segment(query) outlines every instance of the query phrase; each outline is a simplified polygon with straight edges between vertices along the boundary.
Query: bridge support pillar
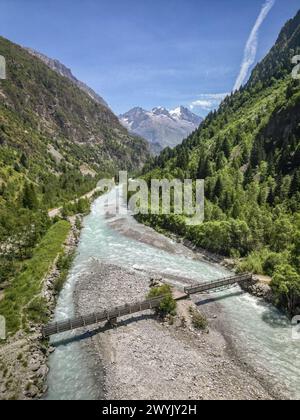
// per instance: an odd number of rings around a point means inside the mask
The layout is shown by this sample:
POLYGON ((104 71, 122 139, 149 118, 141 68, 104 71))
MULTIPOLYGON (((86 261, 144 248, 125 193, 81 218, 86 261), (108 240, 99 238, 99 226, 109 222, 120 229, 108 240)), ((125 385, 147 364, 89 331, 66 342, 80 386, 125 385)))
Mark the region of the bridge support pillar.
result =
POLYGON ((108 324, 111 328, 115 328, 116 327, 118 322, 117 321, 117 317, 113 318, 111 318, 108 320, 108 324))

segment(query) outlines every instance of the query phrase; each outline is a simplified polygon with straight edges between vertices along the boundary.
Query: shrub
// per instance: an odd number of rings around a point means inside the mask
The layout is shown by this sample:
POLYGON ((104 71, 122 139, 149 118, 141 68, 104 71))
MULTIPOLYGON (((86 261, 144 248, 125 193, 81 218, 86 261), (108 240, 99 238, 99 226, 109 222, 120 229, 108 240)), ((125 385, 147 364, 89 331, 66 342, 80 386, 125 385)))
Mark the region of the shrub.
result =
POLYGON ((231 219, 228 221, 219 221, 207 222, 201 225, 192 227, 189 230, 189 238, 195 245, 213 252, 215 252, 229 256, 233 248, 242 255, 246 255, 251 248, 251 232, 245 221, 231 219))
POLYGON ((164 296, 164 298, 161 303, 158 309, 158 313, 161 317, 165 318, 168 315, 175 315, 176 313, 176 309, 177 305, 175 300, 173 298, 171 288, 169 285, 164 285, 152 288, 147 297, 149 299, 151 299, 157 297, 164 296))
POLYGON ((65 255, 65 254, 60 255, 60 256, 57 262, 57 267, 60 272, 60 273, 59 277, 55 280, 54 285, 54 289, 58 294, 62 290, 73 261, 75 253, 65 255))
POLYGON ((281 253, 279 253, 271 252, 264 261, 263 266, 264 273, 270 276, 272 276, 277 266, 284 263, 285 262, 287 262, 287 260, 286 256, 281 253))
POLYGON ((238 266, 237 272, 250 272, 256 274, 264 274, 263 264, 265 259, 265 250, 261 250, 259 251, 255 251, 248 255, 238 266))
POLYGON ((85 215, 89 213, 90 207, 90 201, 86 198, 81 198, 74 202, 65 203, 62 209, 62 216, 65 218, 69 216, 73 216, 77 214, 83 214, 85 215))
POLYGON ((48 317, 47 314, 47 306, 46 301, 45 299, 41 297, 37 297, 28 305, 27 310, 27 315, 29 320, 34 322, 37 323, 43 323, 47 322, 48 317))
POLYGON ((268 248, 264 248, 257 251, 250 253, 247 258, 246 258, 239 264, 238 269, 239 272, 251 272, 257 274, 264 274, 272 276, 277 266, 281 264, 287 263, 289 259, 289 252, 279 253, 271 252, 268 248))
POLYGON ((0 258, 0 284, 10 280, 16 275, 17 270, 16 263, 13 261, 2 258, 0 258))
POLYGON ((75 222, 75 227, 79 230, 83 229, 82 228, 82 223, 80 217, 77 216, 75 222))
POLYGON ((191 306, 190 305, 189 311, 191 315, 192 319, 192 323, 195 329, 200 330, 206 330, 208 326, 208 322, 206 317, 201 313, 197 310, 191 306))
POLYGON ((296 315, 297 309, 300 305, 300 276, 294 268, 288 264, 284 264, 277 267, 271 283, 271 287, 276 299, 276 303, 287 310, 289 315, 292 316, 296 315))

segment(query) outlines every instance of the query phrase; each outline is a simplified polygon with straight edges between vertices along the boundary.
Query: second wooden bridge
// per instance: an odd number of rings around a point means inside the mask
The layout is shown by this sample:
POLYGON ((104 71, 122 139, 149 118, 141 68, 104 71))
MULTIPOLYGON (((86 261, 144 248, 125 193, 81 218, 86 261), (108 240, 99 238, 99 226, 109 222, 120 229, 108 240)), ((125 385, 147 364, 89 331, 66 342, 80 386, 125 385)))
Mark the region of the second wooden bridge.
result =
POLYGON ((188 295, 196 294, 206 292, 220 288, 221 288, 244 282, 251 281, 253 277, 252 274, 242 274, 208 282, 201 283, 197 285, 184 288, 184 292, 188 295))
MULTIPOLYGON (((108 310, 97 313, 81 316, 66 320, 49 324, 43 327, 42 332, 44 338, 57 334, 100 323, 105 322, 109 322, 113 325, 115 324, 118 318, 132 314, 145 311, 151 309, 155 309, 159 307, 165 296, 161 296, 156 298, 147 300, 133 304, 121 306, 108 310)), ((174 296, 175 301, 187 298, 191 295, 202 293, 221 288, 253 280, 251 274, 243 274, 203 283, 196 285, 184 288, 184 294, 182 293, 174 296)))

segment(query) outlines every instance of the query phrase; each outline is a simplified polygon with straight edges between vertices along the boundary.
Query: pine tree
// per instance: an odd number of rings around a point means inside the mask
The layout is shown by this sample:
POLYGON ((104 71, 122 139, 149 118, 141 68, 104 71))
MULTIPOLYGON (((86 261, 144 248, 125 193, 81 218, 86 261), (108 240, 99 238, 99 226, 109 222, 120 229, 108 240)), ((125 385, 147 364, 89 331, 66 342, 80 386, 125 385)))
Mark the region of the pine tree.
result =
POLYGON ((189 161, 189 157, 188 153, 186 149, 183 149, 179 154, 177 158, 177 161, 176 166, 184 170, 187 168, 189 161))
POLYGON ((253 174, 253 169, 251 164, 251 162, 248 166, 246 171, 244 175, 244 180, 243 184, 245 188, 252 180, 253 174))
POLYGON ((229 141, 227 137, 226 137, 223 143, 222 149, 224 153, 226 158, 229 159, 231 154, 231 146, 229 141))
POLYGON ((33 185, 26 182, 23 191, 23 197, 22 199, 23 207, 31 210, 35 210, 38 209, 38 201, 34 186, 33 185))
POLYGON ((289 194, 290 198, 294 196, 297 192, 300 192, 300 170, 299 170, 294 173, 290 187, 290 189, 289 194))
POLYGON ((270 190, 268 196, 267 201, 270 206, 273 206, 275 201, 275 193, 273 188, 270 188, 270 190))
POLYGON ((217 156, 216 163, 216 169, 219 170, 223 169, 225 166, 227 162, 227 160, 223 151, 221 152, 219 152, 217 156))
POLYGON ((254 169, 255 168, 261 163, 261 161, 266 159, 266 154, 263 145, 263 140, 260 138, 259 137, 254 143, 251 155, 251 165, 254 169))
POLYGON ((213 174, 213 169, 212 162, 207 158, 203 158, 206 160, 204 160, 200 158, 198 166, 197 175, 198 179, 205 179, 212 176, 213 174))
POLYGON ((213 168, 212 163, 211 161, 207 159, 204 166, 204 178, 211 177, 213 174, 213 168))
POLYGON ((228 212, 231 208, 233 204, 233 196, 231 192, 232 191, 226 191, 226 192, 222 201, 222 210, 226 212, 228 212))
POLYGON ((214 193, 215 197, 220 198, 223 191, 223 183, 221 177, 219 176, 216 183, 214 190, 214 193))
POLYGON ((26 156, 23 152, 22 155, 20 159, 20 163, 24 168, 28 169, 28 161, 26 156))
POLYGON ((241 213, 241 209, 239 201, 236 200, 234 203, 232 211, 232 216, 234 219, 238 219, 239 218, 241 213))

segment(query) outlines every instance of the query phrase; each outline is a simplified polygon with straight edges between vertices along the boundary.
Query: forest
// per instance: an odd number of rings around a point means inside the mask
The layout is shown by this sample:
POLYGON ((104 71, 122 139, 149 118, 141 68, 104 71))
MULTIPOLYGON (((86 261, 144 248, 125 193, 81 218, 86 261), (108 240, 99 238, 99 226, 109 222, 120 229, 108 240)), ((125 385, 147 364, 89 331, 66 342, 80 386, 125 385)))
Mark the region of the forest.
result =
POLYGON ((175 149, 166 149, 157 157, 150 160, 144 167, 143 178, 150 184, 152 179, 205 179, 205 222, 198 226, 189 226, 186 215, 138 215, 139 220, 156 228, 173 232, 192 241, 198 247, 239 260, 238 270, 272 276, 271 284, 277 305, 284 309, 292 316, 299 312, 300 304, 300 129, 299 125, 300 111, 300 80, 292 78, 293 58, 300 50, 300 11, 283 29, 276 43, 264 60, 255 67, 248 83, 225 99, 218 110, 210 113, 197 130, 175 149))
MULTIPOLYGON (((25 49, 0 36, 0 56, 5 57, 6 77, 0 84, 0 282, 0 305, 1 313, 6 316, 9 332, 16 332, 21 325, 16 313, 27 311, 29 302, 38 294, 42 279, 53 265, 58 256, 63 258, 63 244, 70 229, 70 223, 57 217, 49 219, 49 210, 61 208, 61 215, 64 220, 77 213, 85 214, 89 211, 90 201, 81 197, 94 189, 101 177, 111 177, 120 169, 137 170, 150 154, 145 141, 129 134, 108 107, 96 101, 88 94, 67 78, 54 71, 40 59, 32 55, 25 49)), ((34 319, 43 312, 43 305, 38 301, 32 311, 34 319)))

